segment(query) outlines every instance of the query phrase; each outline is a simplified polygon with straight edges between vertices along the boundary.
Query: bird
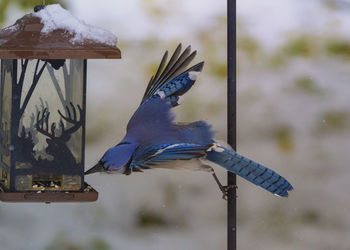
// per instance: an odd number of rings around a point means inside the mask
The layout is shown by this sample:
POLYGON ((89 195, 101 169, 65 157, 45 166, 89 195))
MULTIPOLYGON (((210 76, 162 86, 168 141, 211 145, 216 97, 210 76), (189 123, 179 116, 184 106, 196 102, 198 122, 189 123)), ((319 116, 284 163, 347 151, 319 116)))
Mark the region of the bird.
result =
POLYGON ((198 170, 206 171, 212 174, 223 195, 223 199, 227 199, 228 191, 236 186, 231 185, 223 186, 214 172, 214 167, 219 166, 278 196, 287 197, 293 187, 286 179, 274 171, 237 153, 228 145, 214 139, 214 132, 211 125, 202 120, 188 123, 175 122, 175 118, 172 109, 180 104, 180 99, 195 83, 204 65, 204 60, 188 68, 198 51, 191 52, 191 45, 182 51, 182 45, 179 44, 168 61, 168 51, 163 55, 157 71, 150 79, 141 102, 137 109, 128 122, 125 137, 116 145, 107 150, 97 164, 85 172, 86 175, 98 172, 129 175, 134 172, 142 172, 149 169, 198 170))

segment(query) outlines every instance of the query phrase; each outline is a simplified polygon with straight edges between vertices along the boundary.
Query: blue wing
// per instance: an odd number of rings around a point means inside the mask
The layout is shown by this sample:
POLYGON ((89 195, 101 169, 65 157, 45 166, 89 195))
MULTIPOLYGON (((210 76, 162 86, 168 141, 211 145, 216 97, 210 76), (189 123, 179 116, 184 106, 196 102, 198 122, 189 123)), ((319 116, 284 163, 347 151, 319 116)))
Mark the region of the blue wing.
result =
POLYGON ((159 144, 166 143, 175 143, 179 142, 177 139, 176 132, 173 125, 174 116, 171 112, 171 106, 164 100, 156 96, 151 98, 146 102, 138 108, 131 118, 127 126, 127 131, 126 140, 134 141, 139 143, 141 145, 159 144))
POLYGON ((188 91, 194 83, 198 74, 201 70, 203 66, 203 62, 196 65, 186 70, 185 69, 195 56, 197 52, 192 52, 190 47, 186 48, 181 55, 181 43, 175 51, 165 68, 168 52, 166 52, 155 75, 152 78, 146 89, 142 102, 130 120, 127 126, 127 133, 126 140, 131 140, 143 145, 170 143, 186 143, 190 142, 196 144, 206 144, 211 143, 211 139, 213 135, 208 125, 204 126, 194 126, 195 122, 189 125, 190 128, 185 128, 185 126, 179 126, 173 123, 174 116, 170 111, 172 107, 177 106, 179 97, 188 91))
POLYGON ((180 96, 184 94, 192 87, 195 82, 197 78, 197 76, 203 67, 203 62, 192 67, 185 72, 179 75, 171 80, 167 82, 159 88, 155 94, 159 95, 160 97, 169 101, 173 107, 179 105, 178 101, 180 96))
POLYGON ((194 121, 196 122, 188 123, 176 123, 175 122, 174 127, 177 132, 177 136, 179 137, 181 142, 195 144, 205 145, 210 144, 214 142, 213 139, 215 133, 212 130, 211 126, 204 121, 194 121))
POLYGON ((200 71, 202 70, 204 62, 199 63, 192 67, 186 70, 186 68, 196 55, 196 51, 190 53, 191 49, 189 45, 180 56, 181 48, 181 43, 176 49, 173 55, 164 69, 168 54, 167 50, 163 57, 156 73, 151 79, 148 85, 141 103, 141 105, 147 100, 153 96, 157 95, 163 99, 165 99, 170 102, 172 106, 177 106, 178 104, 179 97, 185 93, 191 88, 195 81, 200 71))
POLYGON ((152 145, 138 149, 133 156, 130 166, 134 170, 143 169, 147 169, 158 164, 175 160, 189 160, 194 158, 198 158, 202 157, 206 155, 206 150, 212 145, 200 145, 184 143, 177 144, 166 144, 152 145))
POLYGON ((210 125, 203 121, 199 121, 190 123, 173 123, 174 117, 171 111, 171 105, 163 99, 157 96, 153 96, 149 100, 139 107, 130 120, 127 126, 127 134, 124 140, 136 142, 141 145, 165 144, 170 143, 170 144, 183 143, 205 145, 213 143, 213 139, 214 133, 211 129, 210 125))

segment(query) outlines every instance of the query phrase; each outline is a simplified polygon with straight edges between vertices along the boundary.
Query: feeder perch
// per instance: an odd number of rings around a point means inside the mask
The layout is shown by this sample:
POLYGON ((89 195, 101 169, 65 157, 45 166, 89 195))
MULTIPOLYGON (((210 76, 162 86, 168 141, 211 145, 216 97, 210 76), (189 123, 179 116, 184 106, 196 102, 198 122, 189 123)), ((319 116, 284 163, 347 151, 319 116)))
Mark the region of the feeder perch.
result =
POLYGON ((98 194, 93 188, 84 182, 84 167, 87 59, 118 59, 122 57, 120 51, 116 46, 116 37, 107 31, 88 25, 72 16, 59 5, 48 5, 34 8, 37 12, 26 15, 17 21, 14 25, 0 30, 0 53, 1 65, 0 88, 0 200, 10 202, 72 202, 93 201, 97 200, 98 194))

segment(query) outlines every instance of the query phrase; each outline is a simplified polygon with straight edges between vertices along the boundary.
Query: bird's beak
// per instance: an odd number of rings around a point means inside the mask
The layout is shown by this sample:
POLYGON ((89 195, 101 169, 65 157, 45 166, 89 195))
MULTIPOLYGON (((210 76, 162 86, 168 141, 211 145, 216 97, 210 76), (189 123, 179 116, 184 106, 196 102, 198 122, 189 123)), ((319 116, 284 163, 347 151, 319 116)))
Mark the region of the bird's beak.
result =
POLYGON ((101 172, 105 171, 105 170, 102 164, 100 162, 98 163, 94 166, 85 172, 84 175, 87 175, 92 174, 97 172, 101 172))

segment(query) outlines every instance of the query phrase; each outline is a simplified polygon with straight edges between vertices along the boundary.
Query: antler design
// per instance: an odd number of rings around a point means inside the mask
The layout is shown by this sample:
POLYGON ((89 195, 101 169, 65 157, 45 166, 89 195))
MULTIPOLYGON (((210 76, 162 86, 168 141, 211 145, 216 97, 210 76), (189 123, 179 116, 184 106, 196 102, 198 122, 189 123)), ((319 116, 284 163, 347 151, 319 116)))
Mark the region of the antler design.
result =
POLYGON ((65 131, 64 125, 62 120, 60 121, 60 125, 62 129, 62 133, 61 136, 64 135, 69 135, 73 133, 79 129, 82 126, 83 122, 84 112, 82 108, 81 108, 79 104, 77 105, 79 112, 79 121, 77 118, 77 113, 75 108, 71 101, 70 103, 71 107, 73 115, 73 117, 68 106, 66 106, 67 116, 64 116, 59 109, 58 112, 62 119, 66 120, 69 123, 73 124, 73 126, 66 130, 65 131))
POLYGON ((70 102, 71 110, 68 105, 66 108, 67 116, 64 116, 59 109, 58 112, 62 119, 60 120, 59 124, 61 132, 60 136, 57 136, 55 131, 56 129, 56 124, 55 122, 49 125, 49 121, 50 113, 47 108, 44 108, 42 112, 38 111, 37 116, 36 130, 40 133, 52 139, 62 139, 66 142, 70 137, 70 135, 77 131, 81 127, 83 123, 84 112, 80 105, 77 105, 79 112, 79 120, 78 120, 76 108, 74 106, 72 102, 70 102), (63 119, 74 126, 67 129, 65 128, 64 123, 62 120, 63 119))
POLYGON ((51 126, 51 130, 49 133, 49 119, 50 113, 47 108, 44 108, 42 112, 38 111, 37 116, 37 122, 35 126, 37 131, 42 134, 52 139, 56 138, 55 133, 56 125, 54 122, 51 126))

